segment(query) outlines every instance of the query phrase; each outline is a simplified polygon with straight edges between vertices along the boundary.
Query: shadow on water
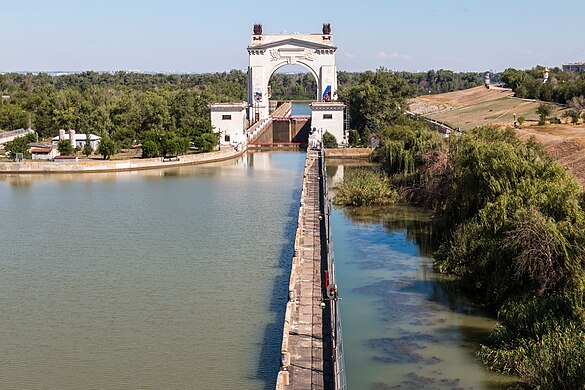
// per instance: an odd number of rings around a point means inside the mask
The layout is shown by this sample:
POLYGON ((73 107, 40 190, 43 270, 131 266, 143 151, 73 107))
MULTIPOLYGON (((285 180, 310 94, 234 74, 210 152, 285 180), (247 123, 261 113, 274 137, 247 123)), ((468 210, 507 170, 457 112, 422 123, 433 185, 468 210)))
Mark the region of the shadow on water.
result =
POLYGON ((299 188, 294 190, 292 197, 292 202, 287 213, 284 234, 285 242, 281 249, 277 261, 277 265, 281 272, 274 280, 269 308, 274 315, 275 322, 267 325, 264 331, 256 378, 261 380, 264 384, 264 389, 274 389, 278 372, 280 368, 280 356, 282 340, 282 334, 286 308, 288 297, 288 284, 290 277, 291 263, 294 252, 294 237, 296 232, 299 207, 299 202, 301 194, 301 189, 299 188))
POLYGON ((407 240, 415 243, 418 247, 422 256, 430 256, 437 247, 436 238, 437 237, 432 219, 432 214, 421 209, 405 205, 396 205, 392 207, 349 207, 343 208, 344 215, 354 223, 361 225, 374 225, 381 224, 387 232, 405 231, 407 240))

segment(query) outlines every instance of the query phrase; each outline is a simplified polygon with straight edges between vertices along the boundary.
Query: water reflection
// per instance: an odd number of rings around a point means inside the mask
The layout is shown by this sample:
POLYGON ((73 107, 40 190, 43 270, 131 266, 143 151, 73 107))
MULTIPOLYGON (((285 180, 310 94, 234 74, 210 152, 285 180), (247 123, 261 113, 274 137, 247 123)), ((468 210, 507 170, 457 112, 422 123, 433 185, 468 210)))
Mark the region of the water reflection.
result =
MULTIPOLYGON (((261 169, 269 170, 282 168, 286 162, 282 162, 280 158, 273 159, 270 153, 248 153, 238 158, 217 162, 200 165, 188 165, 184 166, 155 169, 111 172, 87 173, 58 173, 44 174, 40 173, 26 174, 0 174, 0 183, 4 182, 16 187, 28 187, 35 183, 48 182, 56 183, 57 182, 87 181, 123 180, 137 178, 157 178, 201 175, 212 176, 220 176, 239 175, 238 171, 245 171, 249 166, 256 166, 261 169)), ((290 160, 291 156, 284 160, 290 160)))
POLYGON ((388 208, 334 208, 332 215, 332 229, 339 285, 341 296, 348 384, 350 388, 369 389, 408 389, 495 388, 509 383, 509 379, 486 370, 474 357, 480 342, 485 339, 495 324, 494 320, 482 314, 481 308, 469 301, 450 283, 434 273, 433 262, 429 256, 433 250, 433 229, 429 214, 417 209, 399 205, 388 208))
POLYGON ((239 160, 207 165, 149 171, 70 175, 33 175, 0 178, 0 308, 0 388, 21 389, 114 389, 245 389, 274 388, 279 364, 283 317, 287 295, 287 283, 304 161, 303 153, 280 153, 253 154, 239 160), (262 160, 257 170, 252 163, 262 160))

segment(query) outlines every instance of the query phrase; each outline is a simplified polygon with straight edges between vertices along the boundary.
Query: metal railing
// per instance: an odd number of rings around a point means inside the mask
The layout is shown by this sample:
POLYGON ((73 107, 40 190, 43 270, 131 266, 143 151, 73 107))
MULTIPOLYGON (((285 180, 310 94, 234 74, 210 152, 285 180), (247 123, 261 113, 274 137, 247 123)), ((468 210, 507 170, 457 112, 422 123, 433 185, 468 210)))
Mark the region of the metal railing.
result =
POLYGON ((324 223, 326 240, 326 246, 327 266, 329 282, 326 286, 331 304, 330 307, 331 313, 331 329, 333 353, 334 387, 337 390, 347 390, 346 374, 345 369, 342 326, 338 292, 338 287, 336 283, 333 244, 331 236, 331 223, 330 219, 331 211, 331 206, 328 193, 326 168, 324 152, 324 148, 321 146, 319 158, 320 162, 321 189, 322 199, 321 197, 322 212, 325 219, 324 223), (329 293, 331 288, 333 288, 333 293, 329 293))

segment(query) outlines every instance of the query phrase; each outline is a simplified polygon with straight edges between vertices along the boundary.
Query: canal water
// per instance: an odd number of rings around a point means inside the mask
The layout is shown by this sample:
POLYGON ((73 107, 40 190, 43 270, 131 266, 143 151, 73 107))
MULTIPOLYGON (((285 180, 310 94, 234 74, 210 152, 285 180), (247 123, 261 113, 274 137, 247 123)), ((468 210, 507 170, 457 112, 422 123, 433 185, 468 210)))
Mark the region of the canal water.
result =
POLYGON ((0 176, 0 389, 273 389, 279 365, 282 325, 287 297, 287 287, 301 188, 304 153, 253 153, 244 158, 210 166, 112 174, 0 176))
MULTIPOLYGON (((492 389, 505 387, 512 379, 488 371, 474 356, 480 343, 494 327, 495 321, 481 314, 481 310, 466 299, 445 280, 441 280, 433 269, 429 215, 419 209, 403 206, 386 208, 345 209, 333 207, 331 218, 337 280, 340 290, 347 381, 349 389, 492 389)), ((352 167, 328 164, 329 185, 334 188, 342 179, 344 172, 352 167)))
MULTIPOLYGON (((304 162, 304 153, 262 152, 231 161, 205 166, 106 174, 0 176, 0 388, 87 389, 273 389, 279 364, 282 329, 304 162)), ((332 223, 337 275, 341 293, 346 367, 349 389, 494 388, 506 380, 485 370, 473 357, 478 342, 494 327, 494 321, 480 315, 478 310, 434 274, 430 254, 428 216, 418 210, 400 207, 392 209, 351 211, 333 208, 332 223)), ((333 186, 349 167, 330 165, 329 170, 333 186)))
POLYGON ((312 113, 311 110, 310 103, 312 102, 307 101, 305 102, 301 101, 297 101, 292 103, 292 104, 291 116, 308 116, 310 117, 312 113))

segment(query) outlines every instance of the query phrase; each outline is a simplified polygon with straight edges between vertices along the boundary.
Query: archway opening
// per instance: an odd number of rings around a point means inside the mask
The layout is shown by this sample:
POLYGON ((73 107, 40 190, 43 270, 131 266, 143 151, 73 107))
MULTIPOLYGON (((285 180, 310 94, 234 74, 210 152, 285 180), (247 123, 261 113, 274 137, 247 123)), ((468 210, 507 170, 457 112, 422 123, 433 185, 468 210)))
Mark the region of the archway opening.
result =
POLYGON ((271 76, 269 80, 269 91, 271 100, 286 101, 302 100, 305 101, 313 101, 317 99, 318 89, 317 80, 313 74, 304 66, 296 64, 287 64, 275 71, 271 76))

